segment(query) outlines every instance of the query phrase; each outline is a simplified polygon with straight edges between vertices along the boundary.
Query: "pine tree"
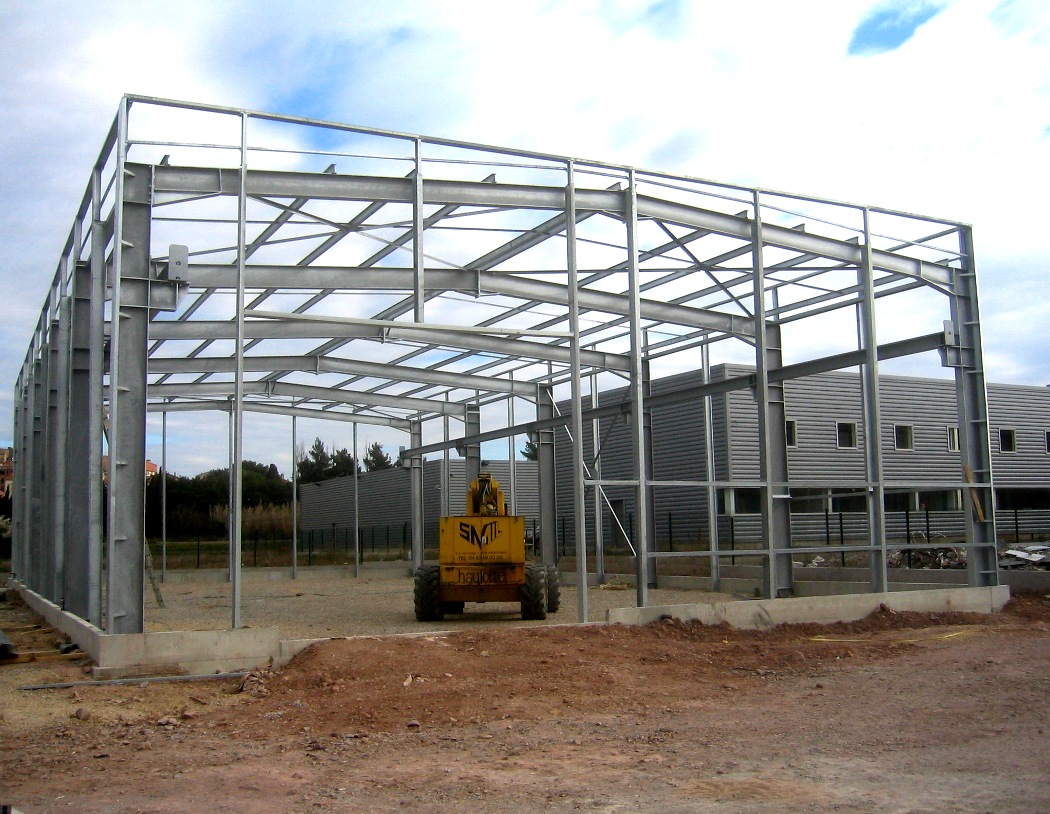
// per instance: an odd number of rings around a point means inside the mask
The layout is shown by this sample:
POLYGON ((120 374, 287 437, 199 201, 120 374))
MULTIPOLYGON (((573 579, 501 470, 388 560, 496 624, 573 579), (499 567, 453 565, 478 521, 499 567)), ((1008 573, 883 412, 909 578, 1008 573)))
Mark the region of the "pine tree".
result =
POLYGON ((370 472, 392 468, 394 464, 389 456, 383 450, 380 442, 374 442, 367 447, 366 453, 363 459, 363 464, 366 471, 370 472))

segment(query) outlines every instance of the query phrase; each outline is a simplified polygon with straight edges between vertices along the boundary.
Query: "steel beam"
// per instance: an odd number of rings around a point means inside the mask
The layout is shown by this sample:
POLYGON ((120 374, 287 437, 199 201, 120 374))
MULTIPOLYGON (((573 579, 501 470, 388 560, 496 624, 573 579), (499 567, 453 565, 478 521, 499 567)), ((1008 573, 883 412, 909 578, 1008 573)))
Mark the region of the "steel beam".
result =
MULTIPOLYGON (((412 381, 430 385, 498 393, 514 394, 529 398, 535 397, 536 384, 493 377, 488 377, 402 365, 379 363, 325 356, 246 356, 244 362, 245 372, 295 371, 315 373, 340 373, 368 377, 384 378, 393 381, 412 381)), ((234 370, 233 360, 228 358, 198 358, 185 359, 152 359, 149 363, 149 373, 230 373, 234 370)))
MULTIPOLYGON (((274 287, 279 285, 288 290, 311 290, 319 288, 336 290, 411 291, 416 279, 412 269, 367 267, 260 265, 246 266, 248 287, 274 287)), ((475 296, 482 292, 568 306, 569 286, 531 278, 519 273, 466 269, 426 268, 426 291, 457 291, 475 296)), ((742 336, 754 336, 754 319, 697 307, 640 298, 642 318, 664 323, 720 331, 742 336)), ((584 309, 628 316, 629 298, 625 295, 580 287, 577 292, 578 305, 584 309)), ((235 281, 235 270, 228 266, 212 264, 191 264, 188 278, 191 285, 212 288, 232 288, 235 281)), ((159 339, 186 338, 178 334, 166 335, 168 323, 158 322, 152 336, 159 339)))
MULTIPOLYGON (((410 179, 292 173, 259 170, 248 173, 248 195, 407 203, 414 200, 414 181, 410 179)), ((556 187, 424 179, 423 199, 426 204, 451 204, 463 206, 512 207, 531 209, 561 209, 564 205, 564 190, 556 187)), ((736 237, 746 241, 751 239, 752 225, 748 219, 661 199, 638 196, 638 215, 736 237)), ((240 180, 237 171, 193 168, 158 167, 157 193, 239 194, 240 180)), ((843 241, 767 224, 763 231, 769 245, 860 265, 863 260, 858 246, 843 241)), ((873 251, 872 260, 875 268, 918 278, 938 287, 950 290, 954 275, 948 267, 889 252, 873 251)), ((612 213, 624 217, 624 203, 620 194, 614 191, 579 189, 577 193, 578 209, 612 213)))
MULTIPOLYGON (((145 165, 125 164, 122 150, 118 159, 116 196, 118 211, 112 280, 112 310, 109 349, 109 408, 110 412, 107 556, 107 604, 105 618, 107 633, 141 633, 144 629, 144 516, 147 334, 150 312, 148 283, 150 279, 151 170, 145 165)), ((125 143, 126 130, 122 130, 120 145, 125 143)))

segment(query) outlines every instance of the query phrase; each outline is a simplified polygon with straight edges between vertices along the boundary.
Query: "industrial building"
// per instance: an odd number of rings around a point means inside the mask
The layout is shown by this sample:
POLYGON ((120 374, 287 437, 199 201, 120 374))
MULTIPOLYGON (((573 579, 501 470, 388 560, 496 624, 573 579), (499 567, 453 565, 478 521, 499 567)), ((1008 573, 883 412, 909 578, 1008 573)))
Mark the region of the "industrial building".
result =
MULTIPOLYGON (((653 409, 651 421, 654 478, 662 483, 702 480, 720 483, 713 490, 676 486, 652 489, 651 505, 653 551, 659 555, 711 549, 714 536, 722 549, 739 550, 761 543, 761 501, 758 439, 750 430, 755 421, 756 399, 745 389, 711 396, 712 433, 709 456, 703 398, 653 409)), ((952 545, 965 539, 969 490, 957 486, 962 467, 955 386, 951 380, 908 376, 879 375, 879 393, 882 421, 878 437, 885 475, 883 500, 887 538, 903 545, 952 545)), ((865 441, 860 379, 855 372, 832 372, 784 382, 785 438, 790 483, 791 538, 798 545, 862 544, 866 533, 865 441)), ((988 389, 996 509, 1003 512, 999 535, 1008 539, 1050 534, 1050 387, 991 384, 988 389)), ((603 489, 598 506, 589 500, 588 545, 601 557, 602 549, 623 552, 635 533, 637 507, 632 489, 611 485, 603 489)), ((631 470, 629 424, 615 418, 597 421, 584 436, 584 454, 601 480, 623 480, 631 470)), ((557 449, 559 517, 572 520, 571 448, 562 444, 557 449)), ((703 373, 696 370, 653 382, 653 394, 686 390, 704 385, 703 373)), ((753 367, 720 364, 711 369, 712 384, 754 374, 753 367)), ((602 392, 597 403, 608 406, 623 402, 625 389, 602 392)), ((812 550, 795 558, 808 563, 823 552, 812 550)))
MULTIPOLYGON (((460 449, 470 481, 488 440, 529 437, 536 445, 541 557, 552 564, 557 536, 555 432, 567 475, 562 488, 581 575, 589 571, 584 544, 597 493, 634 503, 637 605, 648 604, 649 573, 658 552, 654 495, 680 489, 755 507, 757 545, 749 555, 763 569, 762 594, 771 598, 792 596, 793 561, 816 547, 794 535, 790 504, 803 490, 846 491, 864 503, 862 539, 839 544, 866 559, 871 592, 887 590, 887 558, 903 545, 888 533, 887 507, 902 488, 881 439, 892 422, 880 391, 880 365, 915 356, 945 367, 955 394, 960 467, 916 488, 923 492, 961 493, 968 585, 982 589, 998 585, 992 451, 972 229, 941 218, 596 161, 231 108, 126 95, 87 182, 16 383, 13 571, 19 585, 114 635, 142 633, 146 412, 223 411, 230 424, 232 630, 240 629, 240 493, 245 411, 284 416, 293 449, 298 417, 384 426, 403 433, 413 564, 422 564, 424 545, 424 457, 460 449), (853 413, 842 415, 849 466, 813 477, 791 471, 811 443, 832 443, 791 410, 791 382, 821 383, 820 373, 859 370, 853 413), (705 400, 706 466, 666 476, 667 445, 680 445, 675 428, 659 442, 658 424, 705 400), (587 437, 615 420, 626 422, 627 454, 621 466, 587 452, 587 437), (742 479, 721 480, 716 451, 754 448, 742 479), (753 405, 718 424, 715 405, 734 405, 740 393, 753 405), (103 451, 113 463, 108 492, 102 490, 103 451), (798 451, 789 449, 788 420, 796 421, 798 451), (701 373, 685 383, 668 377, 686 369, 701 373), (734 439, 715 438, 719 425, 734 439)), ((706 546, 684 553, 717 566, 732 553, 711 533, 706 546)), ((578 615, 586 620, 587 591, 578 591, 578 615)))

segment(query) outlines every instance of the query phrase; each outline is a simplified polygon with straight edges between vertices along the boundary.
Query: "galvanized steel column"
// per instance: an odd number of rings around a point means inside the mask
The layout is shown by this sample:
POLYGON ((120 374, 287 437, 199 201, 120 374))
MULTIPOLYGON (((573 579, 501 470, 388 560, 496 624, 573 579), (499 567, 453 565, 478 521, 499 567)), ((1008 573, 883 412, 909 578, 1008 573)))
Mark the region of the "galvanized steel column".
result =
POLYGON ((973 587, 995 586, 999 584, 995 521, 994 491, 986 385, 979 311, 978 289, 971 229, 963 227, 959 232, 960 250, 965 267, 955 274, 955 294, 950 298, 953 329, 956 335, 958 357, 955 369, 961 460, 966 480, 974 484, 964 498, 967 540, 971 547, 967 561, 968 582, 973 587))
MULTIPOLYGON (((556 489, 555 429, 543 429, 536 433, 540 528, 542 556, 544 564, 555 565, 558 561, 558 527, 556 489)), ((553 388, 541 384, 537 387, 536 400, 536 417, 538 421, 555 417, 555 407, 553 388)))
MULTIPOLYGON (((465 457, 465 487, 469 490, 469 485, 477 478, 481 470, 481 447, 479 443, 465 445, 467 446, 459 451, 465 457)), ((466 406, 464 436, 472 437, 480 434, 480 408, 476 405, 466 406)))
POLYGON ((230 518, 231 540, 230 575, 232 586, 232 629, 241 628, 241 566, 243 463, 244 342, 245 266, 247 255, 246 239, 247 199, 247 114, 241 112, 240 165, 240 180, 238 192, 237 255, 237 282, 235 296, 235 322, 236 326, 234 396, 232 405, 232 445, 230 518))
POLYGON ((648 603, 649 573, 649 553, 652 545, 651 532, 649 490, 649 439, 646 429, 645 402, 647 379, 643 356, 643 338, 641 325, 639 257, 637 243, 637 191, 635 173, 630 170, 628 188, 625 192, 625 219, 627 230, 627 262, 629 293, 630 349, 632 421, 631 425, 634 478, 637 482, 636 493, 637 535, 635 543, 636 561, 636 605, 644 608, 648 603))
POLYGON ((105 617, 107 633, 141 633, 144 629, 144 516, 147 346, 149 317, 150 259, 150 230, 152 169, 147 165, 126 164, 127 122, 128 100, 124 99, 119 114, 116 175, 116 194, 109 357, 110 389, 109 474, 107 552, 107 605, 105 617))
MULTIPOLYGON (((704 419, 704 432, 706 480, 710 483, 706 488, 708 515, 708 533, 712 555, 709 559, 713 592, 721 592, 720 561, 719 555, 717 486, 713 485, 717 479, 714 450, 713 398, 706 394, 703 401, 704 419)), ((703 380, 705 385, 711 384, 710 348, 706 343, 701 349, 703 380)))
MULTIPOLYGON (((292 496, 292 554, 291 571, 292 579, 296 579, 298 575, 297 571, 298 547, 298 503, 297 499, 298 483, 298 474, 297 429, 296 416, 292 415, 292 468, 291 477, 293 489, 292 496)), ((357 450, 355 441, 354 458, 356 464, 357 460, 357 450)))
POLYGON ((579 306, 579 281, 576 232, 577 212, 574 162, 569 161, 567 165, 566 208, 567 281, 568 295, 570 342, 572 450, 573 496, 573 523, 575 543, 575 564, 577 579, 577 607, 578 621, 585 624, 589 619, 587 584, 588 576, 586 540, 586 498, 584 477, 581 361, 579 306))
POLYGON ((42 341, 44 330, 41 326, 37 331, 40 338, 33 374, 33 418, 32 465, 30 490, 31 500, 30 552, 32 557, 30 571, 32 589, 43 596, 47 596, 46 580, 51 566, 51 553, 47 536, 47 496, 46 492, 47 476, 47 391, 49 352, 47 343, 42 341))
MULTIPOLYGON (((595 484, 594 493, 595 570, 597 583, 600 585, 606 582, 604 548, 604 527, 603 516, 605 495, 602 485, 595 484)), ((596 417, 591 420, 593 462, 592 467, 593 480, 600 482, 602 469, 601 448, 600 419, 596 417)), ((599 405, 597 376, 593 373, 590 377, 590 407, 595 410, 599 405)))
POLYGON ((65 294, 65 270, 60 263, 54 291, 54 307, 51 334, 49 372, 48 421, 48 471, 47 498, 50 505, 48 528, 52 565, 47 584, 50 599, 64 608, 65 578, 65 545, 66 463, 69 386, 69 325, 71 317, 70 300, 65 294))
POLYGON ((783 366, 780 327, 767 321, 762 223, 759 192, 753 194, 754 218, 752 232, 754 315, 756 330, 756 376, 755 393, 758 409, 760 473, 762 498, 763 541, 766 548, 764 560, 764 593, 769 598, 790 596, 792 591, 792 563, 790 553, 785 551, 791 545, 790 520, 783 384, 770 382, 769 371, 783 366))
POLYGON ((101 406, 91 403, 91 368, 90 363, 92 282, 90 264, 78 262, 73 273, 70 341, 71 353, 69 376, 69 406, 67 426, 68 441, 66 467, 65 531, 64 541, 65 579, 64 591, 66 611, 89 620, 90 610, 89 554, 91 524, 89 491, 90 485, 90 414, 101 406))
MULTIPOLYGON (((417 569, 423 565, 424 545, 424 530, 423 491, 423 461, 421 456, 411 456, 409 464, 410 484, 410 500, 412 535, 412 562, 413 570, 417 569)), ((416 418, 410 422, 410 445, 413 449, 422 446, 422 422, 416 418)))
POLYGON ((865 478, 869 483, 865 494, 867 506, 870 582, 871 592, 883 592, 887 590, 886 528, 881 440, 881 416, 874 291, 874 284, 869 213, 865 207, 862 211, 864 228, 863 260, 858 272, 861 295, 858 305, 858 332, 859 348, 864 354, 865 360, 861 367, 861 390, 864 426, 865 478))

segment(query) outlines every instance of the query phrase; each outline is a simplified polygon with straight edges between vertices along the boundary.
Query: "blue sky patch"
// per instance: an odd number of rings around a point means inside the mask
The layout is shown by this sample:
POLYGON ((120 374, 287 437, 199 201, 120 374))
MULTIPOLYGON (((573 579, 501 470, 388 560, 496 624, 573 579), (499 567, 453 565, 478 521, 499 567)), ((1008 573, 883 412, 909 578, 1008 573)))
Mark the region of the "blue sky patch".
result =
POLYGON ((854 30, 848 49, 849 56, 871 56, 895 50, 911 39, 917 29, 941 12, 944 7, 939 4, 924 2, 899 3, 883 4, 873 9, 859 24, 854 30))

